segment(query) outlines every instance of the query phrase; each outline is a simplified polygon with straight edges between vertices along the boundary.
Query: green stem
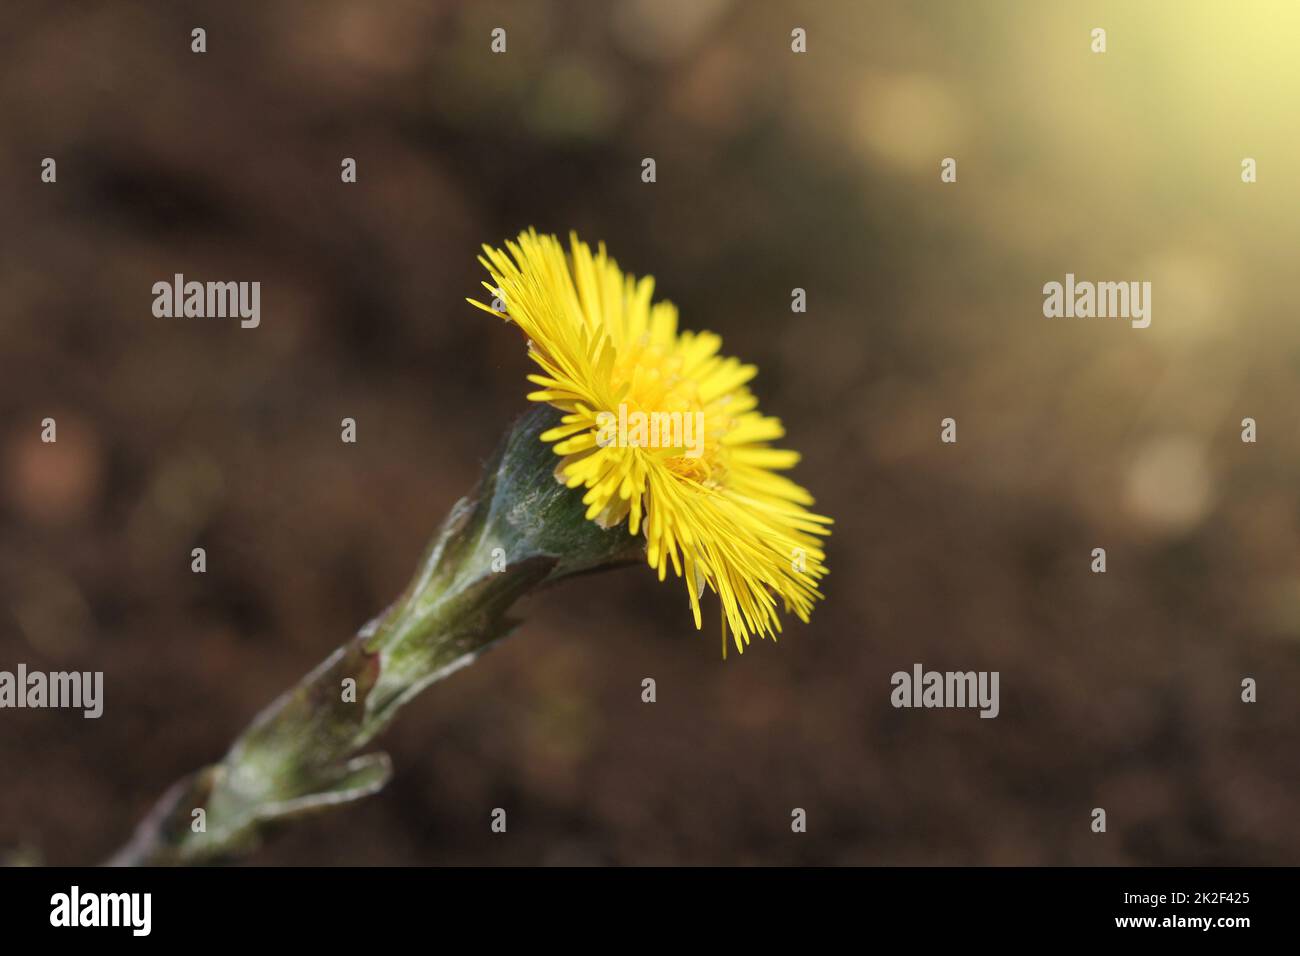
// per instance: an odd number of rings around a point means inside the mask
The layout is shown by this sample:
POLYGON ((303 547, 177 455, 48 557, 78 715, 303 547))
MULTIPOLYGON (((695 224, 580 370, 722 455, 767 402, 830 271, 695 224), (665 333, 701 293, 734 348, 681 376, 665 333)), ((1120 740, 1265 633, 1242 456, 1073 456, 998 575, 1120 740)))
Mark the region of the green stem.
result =
POLYGON ((430 685, 466 665, 516 625, 505 613, 522 594, 567 576, 634 561, 638 548, 624 526, 606 532, 585 519, 579 493, 562 487, 552 476, 556 457, 538 436, 558 419, 552 409, 536 408, 518 420, 487 467, 474 495, 457 503, 425 554, 404 595, 256 717, 221 760, 179 781, 161 798, 127 844, 108 862, 112 865, 159 865, 203 863, 234 857, 257 848, 267 831, 302 815, 349 803, 381 790, 392 773, 386 753, 360 753, 392 720, 404 704, 430 685))

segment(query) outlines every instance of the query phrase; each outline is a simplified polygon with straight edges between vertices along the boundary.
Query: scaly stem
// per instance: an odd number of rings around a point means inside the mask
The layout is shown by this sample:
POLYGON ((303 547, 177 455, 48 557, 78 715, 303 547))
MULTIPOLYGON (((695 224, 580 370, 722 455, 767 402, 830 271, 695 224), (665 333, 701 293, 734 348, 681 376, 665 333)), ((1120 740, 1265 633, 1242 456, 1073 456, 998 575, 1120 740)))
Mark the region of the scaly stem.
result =
POLYGON ((298 816, 358 800, 383 788, 392 772, 386 753, 359 753, 393 719, 404 704, 428 686, 473 661, 481 651, 510 632, 515 623, 505 613, 523 593, 570 575, 616 566, 635 559, 639 548, 623 526, 606 532, 585 519, 579 493, 562 487, 552 475, 556 456, 537 436, 558 421, 555 411, 539 407, 524 415, 509 432, 471 497, 458 502, 426 552, 415 577, 399 599, 255 718, 222 759, 177 782, 160 800, 109 865, 195 864, 229 858, 254 850, 267 831, 298 816))

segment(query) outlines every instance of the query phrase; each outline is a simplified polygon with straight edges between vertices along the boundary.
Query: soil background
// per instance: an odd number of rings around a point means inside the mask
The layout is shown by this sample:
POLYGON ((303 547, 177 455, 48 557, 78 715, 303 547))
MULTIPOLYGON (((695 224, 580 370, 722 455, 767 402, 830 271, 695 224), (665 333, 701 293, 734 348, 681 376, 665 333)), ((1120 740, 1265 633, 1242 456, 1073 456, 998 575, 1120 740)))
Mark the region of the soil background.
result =
POLYGON ((529 226, 606 241, 614 257, 679 305, 684 326, 719 331, 729 352, 760 365, 755 391, 805 457, 794 474, 836 520, 826 594, 812 621, 722 662, 715 625, 694 632, 683 587, 636 567, 571 583, 528 599, 517 635, 413 704, 381 740, 397 770, 386 793, 283 833, 248 864, 1287 864, 1300 863, 1300 428, 1300 335, 1294 301, 1300 77, 1286 42, 1298 14, 1290 4, 1091 4, 1087 10, 1032 3, 439 2, 315 0, 283 3, 24 3, 0 7, 0 669, 104 670, 105 716, 91 721, 71 711, 0 711, 0 853, 12 862, 91 863, 110 855, 167 784, 220 755, 250 717, 400 593, 430 535, 524 403, 530 366, 517 333, 464 304, 484 276, 475 254, 529 226), (890 707, 891 673, 925 668, 1000 671, 1001 716, 890 707), (153 317, 151 286, 174 276, 262 282, 262 325, 153 317), (1116 319, 1044 319, 1042 285, 1066 276, 1153 283, 1151 328, 1116 319), (492 808, 508 809, 508 834, 489 832, 492 808), (358 444, 340 443, 341 418, 357 419, 358 444), (1108 52, 1089 50, 1094 26, 1108 28, 1108 52), (1259 182, 1241 182, 1242 158, 1258 159, 1259 182), (207 549, 207 574, 189 571, 194 546, 207 549), (658 703, 641 703, 642 678, 657 679, 658 703), (940 182, 943 158, 958 159, 958 182, 940 182), (339 181, 344 157, 357 159, 358 183, 339 181), (943 418, 957 420, 957 444, 939 442, 943 418), (44 417, 57 419, 57 444, 40 443, 44 417), (490 52, 492 28, 507 29, 507 53, 490 52), (57 159, 57 183, 40 182, 42 158, 57 159), (808 833, 790 832, 794 807, 807 810, 808 833), (190 52, 192 28, 206 29, 207 53, 190 52), (1108 832, 1092 833, 1092 808, 1107 809, 1108 832), (1258 442, 1241 442, 1242 418, 1257 420, 1258 442), (1245 677, 1258 681, 1258 703, 1240 701, 1245 677), (808 53, 791 52, 793 28, 806 29, 808 53), (1107 573, 1092 574, 1093 548, 1106 548, 1107 573), (807 290, 807 312, 791 312, 792 289, 807 290), (641 182, 643 158, 656 159, 657 182, 641 182))

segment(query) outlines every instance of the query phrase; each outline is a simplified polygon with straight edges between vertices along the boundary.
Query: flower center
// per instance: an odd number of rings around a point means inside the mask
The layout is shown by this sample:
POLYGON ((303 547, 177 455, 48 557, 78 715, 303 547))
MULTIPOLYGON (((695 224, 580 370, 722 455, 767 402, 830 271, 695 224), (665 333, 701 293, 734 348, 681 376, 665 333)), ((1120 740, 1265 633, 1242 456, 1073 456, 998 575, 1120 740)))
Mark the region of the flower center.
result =
POLYGON ((612 370, 612 379, 616 389, 626 388, 622 402, 625 408, 617 411, 621 420, 646 424, 645 446, 651 450, 672 450, 661 460, 670 471, 710 487, 720 487, 726 475, 726 453, 721 440, 733 423, 725 412, 726 398, 706 404, 700 398, 700 382, 683 371, 684 361, 678 350, 644 340, 629 348, 620 349, 612 370))

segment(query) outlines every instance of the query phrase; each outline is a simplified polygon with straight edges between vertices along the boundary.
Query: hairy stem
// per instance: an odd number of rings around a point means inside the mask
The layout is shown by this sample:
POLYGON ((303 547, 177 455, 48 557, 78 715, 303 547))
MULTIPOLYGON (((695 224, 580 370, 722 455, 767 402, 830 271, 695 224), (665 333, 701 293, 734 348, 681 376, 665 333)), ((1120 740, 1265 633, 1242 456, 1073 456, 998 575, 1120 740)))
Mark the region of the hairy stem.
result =
POLYGON ((488 465, 473 495, 456 503, 402 596, 255 718, 220 762, 203 768, 174 784, 139 825, 130 841, 109 861, 110 865, 196 864, 231 858, 255 850, 267 832, 302 815, 355 801, 381 790, 392 773, 387 754, 361 751, 390 723, 404 704, 433 683, 473 661, 482 650, 509 633, 515 624, 505 613, 521 594, 567 576, 634 561, 638 548, 623 526, 606 532, 585 519, 579 493, 560 486, 552 476, 556 457, 537 437, 558 419, 554 411, 537 407, 517 421, 488 465))

